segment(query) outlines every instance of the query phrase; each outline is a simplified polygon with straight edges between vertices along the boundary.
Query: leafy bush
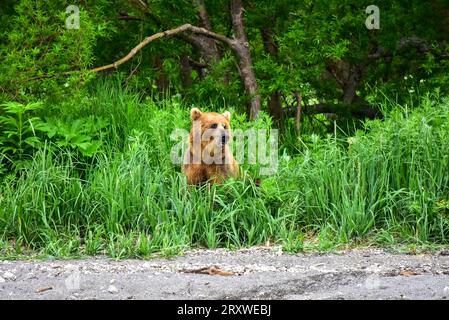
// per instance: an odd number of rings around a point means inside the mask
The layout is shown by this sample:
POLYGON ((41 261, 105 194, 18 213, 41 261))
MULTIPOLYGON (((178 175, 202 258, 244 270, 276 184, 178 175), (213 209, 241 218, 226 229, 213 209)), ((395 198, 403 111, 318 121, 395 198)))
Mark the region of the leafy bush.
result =
POLYGON ((10 166, 17 168, 23 167, 24 163, 30 160, 34 150, 41 146, 42 141, 38 135, 43 131, 44 124, 42 120, 34 115, 36 111, 42 109, 42 103, 30 103, 25 105, 15 102, 10 102, 0 105, 0 153, 2 157, 8 160, 10 166))
POLYGON ((102 130, 106 128, 108 124, 107 122, 100 118, 88 117, 90 118, 82 118, 74 120, 69 123, 56 119, 47 122, 41 126, 41 130, 47 133, 48 137, 59 147, 64 148, 68 148, 79 151, 84 156, 91 157, 97 152, 102 143, 101 138, 102 130))
POLYGON ((78 92, 86 82, 92 78, 93 74, 83 73, 63 74, 72 70, 84 70, 92 65, 94 46, 97 38, 109 36, 107 35, 114 30, 108 27, 108 22, 101 21, 108 1, 84 1, 84 6, 79 6, 80 12, 80 29, 66 29, 66 20, 69 15, 64 11, 68 5, 66 1, 58 0, 45 0, 41 1, 27 0, 21 0, 14 5, 13 10, 2 27, 5 32, 5 41, 0 41, 0 54, 3 58, 0 64, 0 86, 4 95, 0 97, 5 99, 28 102, 32 99, 60 98, 78 92), (89 11, 85 10, 85 6, 89 6, 89 11))

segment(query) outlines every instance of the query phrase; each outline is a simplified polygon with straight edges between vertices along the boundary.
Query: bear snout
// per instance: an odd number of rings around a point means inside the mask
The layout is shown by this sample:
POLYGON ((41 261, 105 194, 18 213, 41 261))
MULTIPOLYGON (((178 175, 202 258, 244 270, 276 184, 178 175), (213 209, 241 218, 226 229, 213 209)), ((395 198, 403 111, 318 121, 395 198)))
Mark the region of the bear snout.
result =
POLYGON ((230 138, 229 134, 225 132, 221 134, 221 139, 220 141, 222 146, 226 145, 229 142, 230 138))

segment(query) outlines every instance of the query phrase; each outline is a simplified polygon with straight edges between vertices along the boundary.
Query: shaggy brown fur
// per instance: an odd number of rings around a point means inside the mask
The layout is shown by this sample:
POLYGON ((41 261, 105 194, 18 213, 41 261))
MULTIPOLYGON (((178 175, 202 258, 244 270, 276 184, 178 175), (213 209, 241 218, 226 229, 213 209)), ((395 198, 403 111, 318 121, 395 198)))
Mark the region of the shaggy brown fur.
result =
POLYGON ((228 112, 221 114, 213 112, 202 112, 197 108, 192 108, 191 113, 192 127, 189 139, 189 147, 185 155, 184 160, 183 171, 186 175, 189 184, 197 184, 208 181, 212 183, 220 183, 225 179, 229 177, 237 177, 239 172, 239 167, 230 150, 229 143, 232 139, 232 133, 230 125, 231 114, 228 112))

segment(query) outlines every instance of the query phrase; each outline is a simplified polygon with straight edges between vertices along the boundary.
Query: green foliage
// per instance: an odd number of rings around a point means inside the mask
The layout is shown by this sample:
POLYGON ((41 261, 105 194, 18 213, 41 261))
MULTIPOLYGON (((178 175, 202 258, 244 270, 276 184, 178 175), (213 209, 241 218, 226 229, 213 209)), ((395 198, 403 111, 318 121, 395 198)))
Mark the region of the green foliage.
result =
POLYGON ((102 136, 108 124, 104 119, 89 117, 76 119, 72 121, 51 118, 44 120, 36 114, 43 111, 43 103, 29 103, 25 105, 17 102, 9 102, 1 105, 0 114, 0 164, 2 164, 0 174, 8 168, 17 170, 22 169, 28 165, 36 151, 45 145, 49 148, 72 150, 80 153, 80 156, 91 157, 100 149, 102 142, 102 136))
MULTIPOLYGON (((281 92, 286 98, 282 106, 288 104, 288 96, 298 90, 309 105, 318 101, 337 101, 342 99, 342 87, 329 71, 329 64, 337 62, 347 64, 354 70, 363 70, 357 87, 359 96, 378 105, 379 91, 406 100, 403 78, 412 75, 415 79, 412 87, 419 87, 421 93, 432 91, 436 87, 446 94, 448 59, 446 12, 447 3, 443 0, 429 2, 417 1, 380 1, 376 4, 381 11, 381 30, 368 30, 365 26, 367 1, 251 1, 245 2, 245 23, 260 91, 266 106, 270 93, 281 92), (270 30, 278 54, 268 54, 261 36, 261 30, 270 30), (369 59, 369 55, 380 48, 390 53, 381 59, 369 59), (408 38, 419 39, 418 43, 400 48, 399 44, 408 38)), ((65 29, 66 1, 7 0, 0 14, 1 33, 0 54, 5 57, 0 62, 0 101, 28 101, 63 98, 75 94, 82 98, 84 86, 96 75, 85 71, 90 67, 108 64, 124 56, 138 43, 151 34, 176 27, 184 23, 200 25, 198 2, 172 1, 152 1, 149 9, 145 11, 133 1, 118 0, 76 1, 72 3, 80 8, 80 29, 65 29), (116 19, 123 12, 139 19, 116 19), (82 72, 64 73, 78 70, 82 72)), ((193 104, 208 102, 218 106, 232 104, 242 113, 249 98, 244 95, 234 52, 221 43, 217 43, 220 59, 200 72, 196 68, 191 69, 192 85, 187 88, 181 87, 180 57, 187 56, 196 61, 206 64, 204 53, 186 36, 155 41, 141 51, 129 62, 119 67, 126 76, 125 83, 138 87, 140 91, 153 95, 163 91, 161 96, 179 94, 193 104)), ((213 31, 232 38, 228 16, 229 1, 214 1, 205 3, 213 31)))
POLYGON ((104 5, 109 1, 83 1, 84 6, 76 1, 70 4, 79 5, 80 11, 80 29, 66 29, 66 20, 69 15, 65 12, 67 1, 48 1, 20 0, 14 7, 14 12, 2 26, 5 36, 5 41, 0 42, 0 54, 3 58, 0 64, 0 85, 9 100, 29 101, 34 98, 42 99, 50 97, 59 98, 79 91, 84 83, 92 78, 92 74, 84 73, 62 74, 72 70, 84 70, 92 65, 94 45, 97 38, 106 36, 110 30, 108 30, 108 22, 101 20, 104 5), (40 81, 32 79, 42 77, 40 81))
MULTIPOLYGON (((177 141, 171 140, 170 135, 175 128, 190 129, 189 109, 178 98, 158 101, 142 99, 122 89, 115 83, 101 82, 77 110, 63 110, 69 120, 59 126, 51 142, 42 145, 18 176, 5 176, 0 187, 0 239, 5 245, 12 239, 17 253, 32 250, 55 256, 70 256, 84 254, 107 254, 114 257, 147 256, 155 252, 174 254, 192 247, 224 247, 235 248, 263 244, 267 242, 281 244, 285 250, 296 251, 312 247, 325 250, 340 244, 374 243, 391 245, 400 243, 419 244, 431 243, 448 244, 449 237, 448 195, 449 191, 449 146, 446 137, 449 127, 449 103, 437 104, 433 96, 424 98, 418 109, 411 110, 406 107, 388 106, 394 110, 384 121, 370 121, 351 137, 330 135, 326 136, 312 135, 308 141, 289 142, 299 146, 293 155, 285 147, 279 156, 279 169, 274 175, 263 177, 260 186, 256 185, 257 167, 243 163, 244 174, 241 179, 226 181, 223 185, 188 187, 179 167, 170 161, 170 150, 177 141), (91 157, 80 157, 72 150, 77 147, 74 130, 81 136, 96 137, 102 144, 91 157), (70 143, 64 148, 52 147, 56 137, 70 143), (76 115, 80 121, 70 126, 74 121, 76 115)), ((233 112, 233 128, 271 128, 271 119, 263 113, 256 123, 246 121, 244 115, 233 112)))
POLYGON ((101 134, 103 129, 107 126, 107 122, 99 118, 89 117, 91 118, 83 118, 77 119, 69 123, 58 120, 48 122, 41 126, 41 130, 47 133, 49 139, 55 142, 56 146, 63 148, 68 148, 79 151, 84 156, 91 157, 97 152, 101 145, 101 134))
MULTIPOLYGON (((381 30, 368 30, 365 25, 367 1, 340 0, 324 1, 244 1, 245 26, 262 101, 262 111, 257 121, 247 122, 246 110, 249 97, 245 95, 238 64, 239 57, 225 44, 216 41, 217 56, 212 59, 201 45, 203 39, 186 34, 154 41, 121 66, 112 80, 109 73, 98 75, 88 72, 89 68, 111 63, 124 56, 146 36, 187 23, 200 26, 205 23, 199 18, 200 2, 155 0, 145 9, 140 1, 110 0, 70 2, 80 8, 80 29, 65 28, 67 1, 3 0, 0 13, 0 194, 0 245, 18 251, 32 249, 56 256, 105 253, 115 257, 146 256, 154 252, 171 254, 193 247, 241 247, 269 242, 281 244, 286 250, 297 251, 316 243, 319 249, 328 249, 338 244, 371 243, 392 245, 403 242, 413 245, 427 243, 447 244, 449 233, 449 162, 447 137, 449 118, 448 96, 448 46, 447 1, 379 1, 381 30), (176 142, 170 135, 175 128, 190 129, 188 111, 193 105, 207 111, 232 111, 233 129, 281 129, 278 172, 259 181, 259 165, 242 164, 244 177, 219 186, 192 188, 187 186, 179 167, 171 163, 170 150, 176 142), (303 112, 301 135, 296 134, 294 118, 273 121, 268 114, 271 94, 280 93, 281 108, 295 107, 294 91, 302 96, 304 106, 324 102, 341 106, 348 79, 355 79, 355 96, 384 111, 384 121, 353 121, 330 114, 311 115, 303 112), (189 69, 183 75, 191 76, 189 87, 182 80, 181 57, 190 59, 189 69), (268 50, 266 34, 272 35, 272 50, 268 50), (131 19, 118 19, 125 11, 131 19)), ((212 31, 233 38, 228 0, 206 2, 212 31)), ((364 104, 355 103, 348 107, 358 108, 364 104)))
MULTIPOLYGON (((242 105, 248 100, 243 97, 238 97, 242 89, 242 85, 238 75, 229 71, 234 69, 235 65, 235 62, 233 54, 229 52, 224 55, 220 61, 213 66, 208 74, 200 82, 196 72, 192 73, 194 81, 192 86, 184 91, 186 98, 190 101, 204 103, 209 103, 215 106, 219 106, 223 107, 229 104, 237 105, 242 105)), ((238 111, 243 111, 240 107, 238 111)))
POLYGON ((26 105, 15 102, 11 102, 0 105, 0 150, 1 160, 6 159, 9 165, 20 169, 30 158, 34 150, 41 146, 42 142, 38 134, 43 131, 43 123, 39 117, 34 116, 35 112, 43 107, 42 103, 30 103, 26 105))

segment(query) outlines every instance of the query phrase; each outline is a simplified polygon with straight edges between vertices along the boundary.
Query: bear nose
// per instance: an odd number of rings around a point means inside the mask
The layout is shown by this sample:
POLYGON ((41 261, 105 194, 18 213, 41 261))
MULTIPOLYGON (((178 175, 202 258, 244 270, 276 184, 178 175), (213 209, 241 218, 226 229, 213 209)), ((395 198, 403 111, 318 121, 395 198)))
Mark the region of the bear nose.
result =
POLYGON ((221 138, 222 144, 226 144, 227 140, 227 137, 224 133, 221 138))

